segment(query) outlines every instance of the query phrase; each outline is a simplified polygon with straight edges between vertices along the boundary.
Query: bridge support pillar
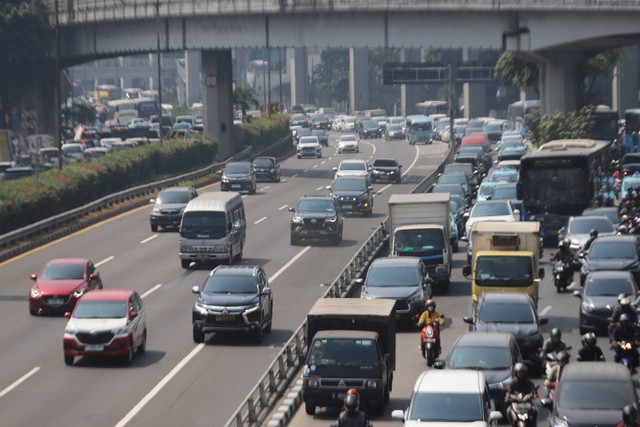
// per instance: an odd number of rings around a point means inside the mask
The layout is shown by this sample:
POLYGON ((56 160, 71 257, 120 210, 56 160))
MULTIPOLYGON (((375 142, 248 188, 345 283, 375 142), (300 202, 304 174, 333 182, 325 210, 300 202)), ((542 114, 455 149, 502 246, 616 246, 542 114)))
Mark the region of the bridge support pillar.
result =
POLYGON ((578 100, 581 81, 584 75, 584 68, 585 58, 581 55, 566 54, 545 56, 546 61, 540 65, 541 110, 543 114, 553 114, 557 112, 565 112, 576 111, 578 107, 578 100))
POLYGON ((621 116, 626 109, 635 108, 639 106, 640 89, 638 79, 640 72, 640 44, 627 47, 623 56, 613 72, 612 89, 612 109, 617 111, 621 116))
POLYGON ((230 49, 221 49, 217 50, 202 50, 202 74, 204 82, 204 88, 205 134, 213 135, 217 138, 218 148, 217 159, 225 159, 236 152, 236 147, 232 146, 231 134, 233 127, 233 113, 234 109, 233 102, 232 75, 232 54, 230 49))
POLYGON ((308 60, 308 56, 306 47, 293 48, 293 56, 289 61, 291 96, 291 106, 298 104, 304 104, 309 102, 309 83, 308 60))
MULTIPOLYGON (((406 117, 407 115, 412 114, 415 110, 415 106, 417 103, 422 101, 419 97, 419 91, 417 86, 413 85, 402 84, 400 87, 401 95, 401 115, 406 117)), ((401 52, 401 62, 417 62, 421 61, 421 49, 403 49, 401 52)))
POLYGON ((190 107, 193 103, 200 102, 202 98, 202 91, 203 81, 200 77, 200 73, 202 66, 202 52, 199 50, 186 50, 185 53, 186 88, 186 105, 190 107))
MULTIPOLYGON (((463 97, 464 117, 467 118, 481 117, 487 115, 487 87, 486 83, 463 83, 463 97)), ((480 51, 476 49, 468 48, 462 48, 462 61, 478 61, 480 51)))
POLYGON ((352 113, 373 107, 369 106, 368 79, 369 72, 368 68, 368 50, 365 48, 349 48, 349 101, 350 113, 352 113))

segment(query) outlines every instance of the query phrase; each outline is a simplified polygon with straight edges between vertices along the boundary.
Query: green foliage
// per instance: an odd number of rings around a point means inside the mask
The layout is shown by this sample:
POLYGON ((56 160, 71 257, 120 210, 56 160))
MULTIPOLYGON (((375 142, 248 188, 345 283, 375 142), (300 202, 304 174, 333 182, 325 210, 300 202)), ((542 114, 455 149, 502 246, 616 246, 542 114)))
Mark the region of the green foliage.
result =
POLYGON ((383 64, 386 62, 399 62, 400 58, 399 51, 395 49, 378 48, 369 50, 369 91, 370 97, 369 102, 370 108, 383 108, 389 113, 393 111, 394 103, 400 100, 400 85, 384 85, 383 80, 383 64))
POLYGON ((258 107, 259 101, 256 99, 254 90, 251 88, 236 87, 233 93, 233 99, 234 105, 242 111, 242 118, 246 117, 247 111, 253 107, 258 107))
POLYGON ((264 147, 277 141, 288 134, 289 123, 289 119, 288 115, 281 113, 271 115, 271 119, 267 118, 263 118, 234 126, 234 139, 240 141, 242 145, 249 145, 257 148, 264 147))
POLYGON ((349 83, 348 77, 349 73, 349 53, 348 49, 342 48, 328 48, 321 51, 321 62, 314 67, 313 91, 316 98, 326 99, 330 105, 332 101, 341 102, 347 102, 349 91, 348 87, 349 83))
POLYGON ((530 87, 537 87, 539 80, 539 65, 524 61, 513 53, 507 51, 502 54, 496 63, 494 70, 495 76, 504 86, 514 86, 521 90, 525 90, 530 87))
POLYGON ((84 125, 96 123, 97 116, 95 106, 85 99, 81 98, 74 98, 71 105, 65 105, 62 109, 62 115, 68 120, 75 124, 80 124, 84 125))
POLYGON ((624 54, 624 49, 611 49, 599 53, 593 56, 588 59, 584 68, 584 73, 585 77, 582 86, 582 96, 580 102, 581 105, 594 105, 603 103, 599 93, 595 89, 598 78, 604 76, 608 76, 617 63, 621 60, 624 54))
POLYGON ((585 108, 581 110, 572 112, 566 114, 558 113, 551 115, 529 114, 525 117, 528 127, 528 135, 533 145, 537 147, 544 143, 558 139, 563 139, 584 138, 591 129, 594 123, 590 109, 585 108))

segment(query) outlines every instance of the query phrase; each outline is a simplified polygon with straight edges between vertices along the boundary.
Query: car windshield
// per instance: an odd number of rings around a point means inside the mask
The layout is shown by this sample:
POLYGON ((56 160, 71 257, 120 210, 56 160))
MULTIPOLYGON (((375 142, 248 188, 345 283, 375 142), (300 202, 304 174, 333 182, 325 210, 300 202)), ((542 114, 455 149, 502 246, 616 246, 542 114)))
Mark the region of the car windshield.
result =
POLYGON ((632 240, 612 241, 613 240, 604 241, 596 239, 589 249, 588 257, 592 259, 605 259, 609 258, 613 259, 618 258, 634 259, 637 255, 636 250, 636 245, 635 240, 631 241, 632 240))
POLYGON ((214 273, 207 278, 203 287, 203 292, 208 293, 222 293, 231 294, 238 293, 253 294, 257 293, 256 278, 250 275, 236 275, 218 274, 214 273))
POLYGON ((481 286, 519 287, 531 284, 532 280, 532 267, 530 258, 526 257, 490 255, 479 255, 476 260, 475 279, 477 284, 481 286))
POLYGON ((351 170, 366 171, 367 167, 365 163, 357 162, 342 162, 339 167, 339 170, 351 170))
POLYGON ((322 137, 326 136, 326 131, 322 130, 314 130, 310 133, 314 136, 317 136, 322 137))
POLYGON ((299 143, 300 144, 314 144, 314 145, 318 144, 318 138, 314 136, 310 137, 304 137, 300 138, 299 143))
POLYGON ((439 177, 438 182, 438 183, 443 184, 457 183, 458 184, 466 184, 467 182, 466 177, 464 174, 456 175, 450 175, 444 174, 439 177))
POLYGON ((618 277, 614 278, 604 276, 606 277, 594 278, 589 278, 586 283, 585 291, 585 295, 590 296, 609 296, 613 297, 623 293, 627 295, 635 295, 635 289, 633 285, 631 277, 623 278, 618 277))
POLYGON ((498 182, 493 182, 483 181, 478 190, 478 194, 484 196, 489 196, 492 194, 494 186, 498 185, 498 182))
POLYGON ((498 200, 502 200, 517 199, 517 191, 515 186, 503 187, 499 187, 497 186, 493 189, 492 198, 498 200))
POLYGON ((586 217, 588 218, 577 218, 571 221, 569 228, 569 232, 572 234, 589 234, 591 229, 595 229, 599 232, 614 232, 614 226, 608 218, 586 217))
POLYGON ((457 184, 438 184, 433 187, 432 192, 435 193, 448 193, 462 195, 464 194, 464 191, 461 185, 457 184))
POLYGON ((387 127, 388 130, 391 131, 395 132, 402 131, 402 127, 403 126, 399 125, 392 124, 387 127))
POLYGON ((42 273, 39 278, 47 280, 65 280, 69 279, 76 280, 84 279, 84 264, 48 264, 42 273))
POLYGON ((247 162, 247 164, 243 163, 230 163, 225 166, 224 171, 225 175, 227 173, 249 173, 250 171, 250 166, 247 162))
POLYGON ((225 212, 217 211, 193 211, 184 213, 182 220, 180 232, 183 237, 190 238, 196 238, 219 239, 225 237, 227 233, 227 224, 225 212))
POLYGON ((503 347, 468 346, 454 346, 450 354, 447 367, 451 369, 495 370, 507 370, 511 368, 511 361, 509 348, 503 347))
POLYGON ((309 353, 308 365, 315 365, 319 366, 328 365, 336 365, 339 359, 342 366, 358 366, 366 364, 378 364, 378 352, 376 344, 373 340, 369 339, 339 338, 322 338, 314 340, 309 353))
POLYGON ((511 301, 512 302, 495 302, 483 304, 479 309, 478 318, 481 322, 488 323, 534 323, 535 319, 530 305, 511 301))
POLYGON ((405 286, 417 286, 419 282, 419 276, 417 266, 400 266, 396 267, 388 266, 372 266, 368 272, 366 280, 366 285, 369 287, 382 287, 405 286))
POLYGON ((73 314, 73 318, 80 319, 108 319, 125 318, 127 314, 127 305, 126 301, 112 300, 113 301, 97 300, 91 300, 87 301, 81 301, 77 304, 73 314))
POLYGON ((292 120, 298 121, 302 120, 306 120, 306 116, 303 114, 293 114, 291 117, 292 120))
POLYGON ((348 135, 350 136, 341 136, 339 139, 340 142, 353 142, 357 141, 356 137, 352 135, 348 135))
POLYGON ((558 383, 557 398, 555 403, 559 412, 563 410, 571 409, 580 410, 621 410, 624 406, 636 401, 635 395, 633 391, 633 385, 631 381, 609 381, 601 379, 588 381, 586 378, 585 380, 562 380, 558 383))
POLYGON ((80 145, 63 145, 63 147, 62 148, 65 153, 81 153, 82 151, 82 149, 80 145))
POLYGON ((380 160, 375 160, 373 164, 374 167, 393 167, 397 166, 397 162, 394 160, 390 160, 378 159, 380 160))
POLYGON ((370 120, 368 121, 363 122, 363 128, 368 129, 377 129, 378 127, 378 123, 370 120))
POLYGON ((499 216, 506 215, 511 215, 511 211, 506 203, 476 203, 473 208, 471 214, 472 217, 499 216))
POLYGON ((333 187, 333 191, 362 191, 362 192, 366 191, 366 184, 365 180, 347 179, 337 179, 334 183, 333 187))
POLYGON ((433 393, 425 392, 421 392, 415 393, 412 399, 410 413, 407 419, 424 422, 465 422, 480 421, 484 420, 481 393, 446 393, 433 391, 433 393))
POLYGON ((444 247, 444 240, 442 231, 437 229, 414 229, 412 230, 399 230, 395 233, 394 240, 394 245, 397 250, 404 252, 418 251, 433 250, 437 250, 441 251, 444 247))
POLYGON ((315 199, 303 199, 298 203, 297 211, 302 212, 334 212, 334 207, 332 200, 315 199))
POLYGON ((159 194, 157 201, 158 204, 181 203, 188 203, 190 199, 188 191, 164 191, 159 194))
POLYGON ((274 166, 274 162, 270 159, 264 158, 257 158, 259 159, 254 159, 253 164, 256 167, 270 167, 274 166))

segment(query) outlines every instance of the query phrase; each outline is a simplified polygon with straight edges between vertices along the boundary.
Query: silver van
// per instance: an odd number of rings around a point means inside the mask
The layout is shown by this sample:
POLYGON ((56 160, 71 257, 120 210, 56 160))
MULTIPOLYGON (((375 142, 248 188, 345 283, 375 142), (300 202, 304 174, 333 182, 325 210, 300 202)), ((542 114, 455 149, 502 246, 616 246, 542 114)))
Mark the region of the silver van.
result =
POLYGON ((206 192, 191 200, 184 210, 180 226, 179 252, 182 268, 189 268, 192 262, 221 261, 229 265, 235 261, 239 262, 242 258, 246 235, 246 218, 242 198, 237 192, 206 192))

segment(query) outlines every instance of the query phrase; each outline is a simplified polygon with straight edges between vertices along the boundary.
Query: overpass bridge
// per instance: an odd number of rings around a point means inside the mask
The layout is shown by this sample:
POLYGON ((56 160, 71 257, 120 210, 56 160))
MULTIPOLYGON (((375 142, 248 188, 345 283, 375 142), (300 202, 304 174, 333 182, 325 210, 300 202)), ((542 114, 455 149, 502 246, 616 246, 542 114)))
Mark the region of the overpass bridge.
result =
POLYGON ((106 57, 156 51, 158 40, 163 51, 202 49, 202 76, 216 76, 205 89, 206 124, 208 133, 218 134, 223 155, 230 146, 229 133, 232 120, 231 49, 243 47, 347 47, 351 49, 352 108, 365 107, 357 105, 358 93, 357 77, 366 66, 366 55, 358 54, 361 48, 418 48, 507 49, 541 65, 541 96, 543 109, 548 112, 575 110, 577 106, 580 70, 588 57, 602 50, 640 42, 640 0, 232 0, 44 0, 52 23, 60 26, 60 52, 62 64, 70 65, 106 57))

